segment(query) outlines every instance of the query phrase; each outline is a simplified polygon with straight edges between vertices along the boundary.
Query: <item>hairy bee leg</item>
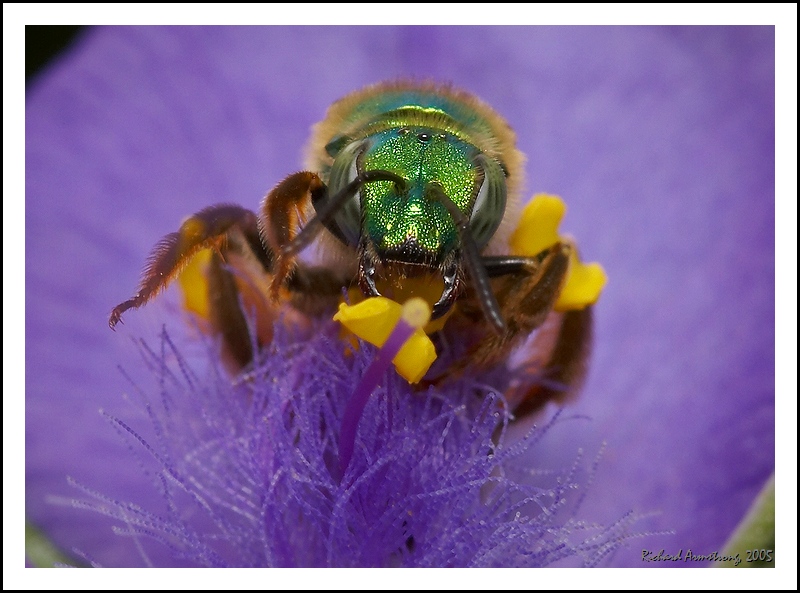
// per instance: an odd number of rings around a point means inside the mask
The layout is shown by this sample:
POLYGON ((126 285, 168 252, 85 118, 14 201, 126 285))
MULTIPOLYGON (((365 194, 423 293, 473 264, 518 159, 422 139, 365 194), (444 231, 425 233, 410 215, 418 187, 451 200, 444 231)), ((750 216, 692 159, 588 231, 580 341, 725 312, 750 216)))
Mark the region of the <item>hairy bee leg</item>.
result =
POLYGON ((500 344, 510 341, 519 334, 528 334, 540 326, 552 310, 564 283, 569 266, 569 259, 572 248, 568 243, 558 243, 533 257, 483 257, 483 264, 489 277, 495 278, 493 285, 497 300, 501 304, 501 313, 507 321, 507 328, 503 335, 496 337, 500 344))
MULTIPOLYGON (((253 212, 235 205, 223 204, 206 208, 186 219, 178 231, 168 234, 157 243, 147 261, 139 287, 135 295, 114 308, 109 316, 109 327, 113 329, 127 310, 140 307, 150 300, 174 280, 197 252, 203 249, 212 248, 219 252, 224 249, 229 231, 234 228, 240 229, 252 244, 252 237, 258 237, 257 217, 253 212)), ((261 253, 263 257, 268 258, 268 254, 261 253)))
POLYGON ((282 317, 296 327, 303 326, 307 316, 333 310, 341 297, 342 281, 327 269, 297 266, 286 286, 287 290, 278 306, 269 299, 270 281, 270 268, 260 261, 252 240, 245 241, 241 233, 232 232, 227 250, 221 255, 213 252, 205 271, 206 291, 209 303, 207 319, 211 334, 221 339, 224 360, 229 371, 236 373, 246 366, 254 356, 253 345, 262 346, 271 342, 274 334, 274 323, 282 317))
POLYGON ((582 386, 588 370, 588 359, 590 354, 593 334, 593 309, 591 305, 583 309, 567 311, 561 315, 560 323, 552 350, 543 370, 538 373, 543 380, 531 386, 520 386, 512 389, 505 395, 512 407, 517 418, 535 413, 551 400, 562 404, 574 397, 582 386))
POLYGON ((346 202, 354 196, 365 183, 376 181, 390 181, 402 186, 406 182, 397 175, 388 171, 374 170, 360 174, 339 192, 332 196, 327 196, 327 188, 318 175, 310 172, 298 172, 286 178, 264 198, 262 205, 262 215, 260 219, 262 235, 269 246, 278 256, 271 289, 272 299, 277 299, 280 288, 293 269, 296 254, 306 247, 333 218, 346 202), (306 221, 302 219, 310 203, 317 209, 317 214, 306 221), (306 223, 303 229, 299 230, 300 222, 306 223))
MULTIPOLYGON (((243 368, 253 360, 253 349, 248 324, 240 305, 240 293, 233 275, 226 267, 225 262, 218 252, 213 252, 207 267, 206 276, 208 284, 207 289, 209 304, 209 320, 215 333, 222 339, 223 349, 223 360, 228 368, 235 371, 243 368)), ((267 337, 271 339, 271 334, 267 337)))
POLYGON ((290 245, 300 232, 300 223, 305 221, 306 213, 316 194, 326 191, 326 186, 317 174, 305 170, 291 175, 283 180, 265 196, 262 202, 258 224, 263 241, 278 258, 273 270, 274 274, 270 289, 271 298, 277 302, 281 287, 294 266, 294 254, 285 253, 286 246, 290 245))
MULTIPOLYGON (((586 374, 588 358, 591 348, 593 322, 592 307, 560 313, 551 311, 566 274, 566 266, 563 274, 557 270, 560 265, 551 272, 540 276, 533 274, 528 281, 520 282, 517 291, 526 291, 525 286, 533 286, 533 290, 516 305, 512 304, 508 313, 519 319, 521 330, 525 335, 545 324, 557 324, 554 331, 543 330, 536 338, 531 350, 531 357, 539 357, 542 350, 548 353, 537 365, 537 379, 535 385, 523 384, 512 387, 506 395, 507 399, 518 417, 536 412, 550 401, 565 402, 580 389, 586 374)), ((524 274, 532 259, 541 267, 552 254, 552 248, 531 258, 508 256, 484 258, 487 273, 492 277, 502 279, 505 275, 515 279, 524 274)), ((573 246, 562 244, 558 248, 562 254, 561 261, 568 257, 573 246)), ((505 302, 514 303, 515 299, 509 294, 498 297, 505 302)))
MULTIPOLYGON (((461 359, 448 369, 448 375, 457 376, 472 366, 487 367, 504 360, 512 348, 544 323, 550 313, 559 294, 567 273, 571 248, 569 244, 559 243, 533 257, 483 257, 486 272, 492 279, 492 286, 505 323, 504 331, 499 334, 487 324, 472 334, 469 340, 473 345, 461 359)), ((459 302, 459 311, 467 320, 467 328, 483 314, 474 292, 470 297, 459 302)))

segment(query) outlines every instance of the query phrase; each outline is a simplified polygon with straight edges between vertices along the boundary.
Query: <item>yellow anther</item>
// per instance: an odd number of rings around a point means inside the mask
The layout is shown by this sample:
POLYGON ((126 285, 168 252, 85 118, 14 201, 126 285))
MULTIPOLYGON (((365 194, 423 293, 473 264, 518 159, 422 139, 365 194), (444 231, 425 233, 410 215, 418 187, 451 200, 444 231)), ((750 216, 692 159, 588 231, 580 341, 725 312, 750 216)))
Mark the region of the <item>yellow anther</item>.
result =
POLYGON ((561 312, 572 310, 579 310, 596 302, 607 280, 604 270, 599 263, 593 263, 585 264, 580 261, 576 250, 573 250, 570 260, 570 266, 566 282, 554 306, 555 310, 561 312))
POLYGON ((407 323, 417 328, 392 361, 399 373, 410 383, 418 383, 428 370, 436 358, 435 348, 431 340, 420 327, 420 321, 424 326, 430 316, 430 306, 422 299, 410 299, 405 307, 396 302, 384 297, 372 297, 354 305, 340 304, 338 312, 332 318, 341 323, 358 337, 378 347, 382 347, 402 316, 407 323))
MULTIPOLYGON (((510 240, 511 251, 516 255, 531 257, 565 239, 558 234, 558 227, 566 211, 566 206, 559 197, 546 194, 537 194, 524 209, 518 226, 510 240)), ((596 302, 607 280, 605 273, 601 265, 597 263, 584 264, 579 259, 577 249, 573 249, 566 281, 561 293, 554 307, 556 311, 578 310, 596 302)))
POLYGON ((513 254, 531 257, 559 242, 558 227, 566 211, 566 205, 559 197, 546 194, 536 194, 524 209, 519 223, 510 240, 510 246, 513 254))

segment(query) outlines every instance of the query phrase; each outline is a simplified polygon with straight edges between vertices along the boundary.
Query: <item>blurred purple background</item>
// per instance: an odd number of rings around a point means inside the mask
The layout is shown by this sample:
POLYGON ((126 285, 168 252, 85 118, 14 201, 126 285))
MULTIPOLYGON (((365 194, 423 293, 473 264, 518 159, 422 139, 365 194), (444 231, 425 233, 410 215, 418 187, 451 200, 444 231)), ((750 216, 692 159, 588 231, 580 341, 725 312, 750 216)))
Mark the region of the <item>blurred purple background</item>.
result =
POLYGON ((169 311, 169 299, 125 316, 126 325, 114 334, 106 327, 110 308, 131 295, 150 247, 191 212, 223 200, 254 208, 274 183, 302 167, 302 150, 310 129, 335 99, 366 84, 404 75, 451 82, 482 97, 509 121, 528 160, 526 198, 540 190, 563 196, 569 207, 562 229, 578 238, 584 259, 602 262, 610 281, 597 307, 596 345, 589 380, 573 412, 591 419, 560 423, 537 448, 537 468, 569 466, 580 446, 590 455, 608 443, 580 518, 611 523, 627 511, 660 513, 641 522, 642 530, 675 530, 675 535, 637 539, 610 559, 613 566, 641 566, 641 548, 718 552, 774 467, 774 28, 766 27, 116 27, 91 30, 28 90, 26 118, 26 513, 65 549, 76 547, 107 566, 139 564, 132 541, 112 534, 109 521, 96 514, 46 502, 49 495, 77 497, 64 478, 69 475, 104 493, 154 506, 162 503, 123 443, 97 411, 102 407, 139 426, 148 421, 121 397, 132 390, 116 367, 144 376, 130 337, 155 338, 169 311))

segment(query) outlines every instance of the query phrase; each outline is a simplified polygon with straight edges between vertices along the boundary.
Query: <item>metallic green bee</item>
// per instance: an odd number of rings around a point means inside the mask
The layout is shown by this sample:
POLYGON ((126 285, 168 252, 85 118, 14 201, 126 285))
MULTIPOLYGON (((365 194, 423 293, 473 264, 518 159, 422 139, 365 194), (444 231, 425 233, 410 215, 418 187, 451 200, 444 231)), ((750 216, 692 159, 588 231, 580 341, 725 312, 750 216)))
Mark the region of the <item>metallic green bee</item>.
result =
MULTIPOLYGON (((191 260, 206 249, 210 259, 205 277, 206 303, 201 309, 210 333, 221 336, 232 369, 245 367, 253 356, 244 310, 256 313, 256 334, 260 345, 270 342, 273 324, 280 314, 297 322, 334 308, 344 289, 358 288, 365 297, 383 295, 399 300, 416 293, 430 302, 434 318, 447 323, 469 346, 467 356, 451 366, 447 375, 456 375, 471 367, 484 367, 504 359, 514 346, 549 319, 543 366, 553 382, 576 387, 583 375, 591 331, 591 307, 558 314, 552 309, 564 283, 573 246, 563 240, 531 257, 505 255, 521 188, 524 157, 515 147, 515 135, 506 122, 487 105, 466 92, 435 84, 401 81, 378 84, 353 93, 332 105, 323 121, 313 128, 307 171, 291 174, 264 197, 259 214, 225 203, 199 211, 154 247, 137 294, 113 309, 108 323, 112 330, 126 310, 143 305, 182 273, 191 260), (298 259, 298 254, 313 242, 318 242, 321 261, 314 266, 298 259)), ((514 394, 512 403, 521 410, 537 408, 551 397, 563 397, 572 390, 538 385, 514 394)))

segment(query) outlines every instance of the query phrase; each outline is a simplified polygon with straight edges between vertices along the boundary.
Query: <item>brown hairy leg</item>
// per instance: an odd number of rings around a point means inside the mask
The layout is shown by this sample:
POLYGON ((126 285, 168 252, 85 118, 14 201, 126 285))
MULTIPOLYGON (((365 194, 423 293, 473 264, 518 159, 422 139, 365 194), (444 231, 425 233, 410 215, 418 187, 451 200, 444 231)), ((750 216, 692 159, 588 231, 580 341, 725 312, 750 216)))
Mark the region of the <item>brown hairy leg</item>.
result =
POLYGON ((263 200, 260 219, 251 211, 236 205, 224 204, 210 206, 188 217, 177 232, 170 233, 158 242, 148 258, 138 290, 131 298, 116 306, 110 314, 109 325, 113 330, 127 310, 140 307, 152 299, 172 282, 199 251, 210 248, 222 254, 226 251, 233 230, 239 231, 267 272, 274 275, 272 283, 272 297, 277 301, 278 291, 293 265, 293 258, 278 257, 279 263, 275 266, 276 254, 281 254, 282 248, 296 236, 313 191, 324 191, 324 185, 315 173, 301 172, 289 176, 276 186, 263 200))
POLYGON ((531 350, 532 358, 536 357, 537 350, 547 352, 543 363, 533 363, 533 384, 526 382, 510 388, 505 395, 517 418, 535 413, 552 400, 562 405, 574 398, 582 386, 587 372, 593 334, 593 314, 592 305, 582 309, 569 311, 562 313, 552 313, 555 331, 543 333, 534 340, 531 350))
MULTIPOLYGON (((121 317, 127 310, 140 307, 156 296, 174 280, 199 251, 210 248, 221 253, 227 248, 228 232, 235 228, 241 229, 245 236, 258 237, 258 225, 255 213, 238 206, 229 204, 222 204, 206 208, 187 218, 178 231, 168 234, 158 242, 148 258, 138 290, 131 298, 116 306, 112 311, 109 318, 109 326, 112 330, 121 321, 121 317)), ((271 254, 265 252, 264 256, 268 261, 272 258, 271 254)))
POLYGON ((259 222, 261 235, 266 245, 278 256, 271 287, 271 296, 276 301, 281 287, 295 265, 295 255, 285 255, 285 249, 299 233, 301 223, 306 223, 308 210, 314 196, 326 191, 326 187, 317 174, 305 171, 288 176, 266 195, 262 202, 259 222))
MULTIPOLYGON (((507 401, 517 416, 533 413, 551 400, 564 401, 578 390, 585 375, 592 334, 591 308, 563 313, 554 312, 553 308, 566 279, 572 247, 569 243, 559 243, 532 257, 503 256, 482 257, 505 324, 505 330, 499 334, 486 324, 478 324, 479 331, 470 334, 469 340, 473 345, 463 357, 435 382, 458 376, 475 364, 484 368, 501 362, 534 331, 539 330, 530 347, 530 381, 521 381, 511 386, 506 394, 507 401)), ((458 315, 451 320, 457 331, 467 331, 482 316, 474 296, 468 293, 464 299, 458 301, 458 315), (466 323, 460 324, 458 318, 466 319, 466 323)))
POLYGON ((493 357, 494 362, 507 355, 510 350, 535 330, 539 330, 532 343, 528 345, 531 381, 520 381, 511 386, 504 395, 516 417, 533 414, 550 401, 565 402, 578 392, 585 377, 591 344, 593 319, 591 307, 560 313, 553 309, 568 274, 570 253, 575 247, 568 243, 559 243, 517 268, 515 258, 488 260, 487 265, 490 275, 503 274, 498 278, 497 295, 511 330, 496 343, 482 346, 483 351, 495 348, 498 354, 493 357))
POLYGON ((498 302, 505 326, 501 334, 484 324, 481 337, 464 363, 489 366, 505 359, 512 348, 533 331, 542 325, 553 308, 565 280, 568 267, 571 247, 564 243, 558 243, 533 257, 483 257, 488 276, 492 279, 492 289, 498 302))
POLYGON ((127 310, 140 307, 150 301, 178 277, 196 255, 205 250, 212 252, 201 274, 202 280, 193 289, 202 292, 208 303, 208 310, 201 317, 202 330, 221 339, 226 366, 233 371, 239 370, 253 359, 253 343, 250 332, 254 332, 258 346, 271 342, 273 322, 284 312, 288 322, 304 322, 307 316, 335 307, 345 282, 328 269, 295 264, 293 257, 283 257, 283 248, 296 236, 313 191, 324 191, 324 186, 315 174, 301 172, 287 178, 268 194, 263 201, 261 216, 236 205, 224 204, 208 207, 187 218, 178 231, 169 234, 156 244, 148 259, 136 295, 112 309, 108 325, 113 329, 127 310), (248 321, 253 321, 255 327, 248 329, 248 321), (292 307, 280 307, 284 301, 292 307))

